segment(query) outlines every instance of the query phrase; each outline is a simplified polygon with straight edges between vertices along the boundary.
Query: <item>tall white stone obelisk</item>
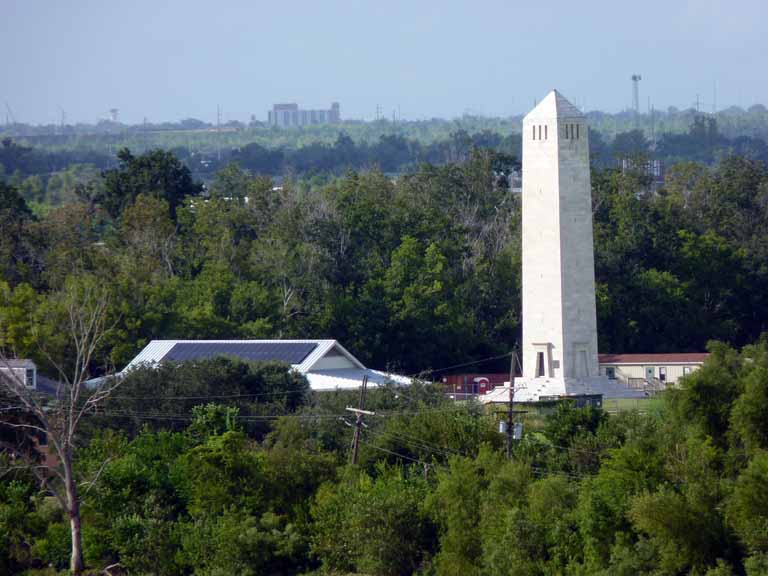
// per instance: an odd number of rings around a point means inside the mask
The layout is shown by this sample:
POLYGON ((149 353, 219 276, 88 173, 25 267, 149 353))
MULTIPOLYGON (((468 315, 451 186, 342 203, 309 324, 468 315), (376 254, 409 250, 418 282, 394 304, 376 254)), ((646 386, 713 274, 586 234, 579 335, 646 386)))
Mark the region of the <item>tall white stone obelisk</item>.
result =
POLYGON ((565 396, 579 394, 602 394, 606 397, 636 396, 633 391, 599 374, 598 365, 592 215, 588 133, 585 116, 554 89, 523 119, 522 198, 522 263, 523 377, 515 379, 515 401, 537 401, 544 397, 565 396))

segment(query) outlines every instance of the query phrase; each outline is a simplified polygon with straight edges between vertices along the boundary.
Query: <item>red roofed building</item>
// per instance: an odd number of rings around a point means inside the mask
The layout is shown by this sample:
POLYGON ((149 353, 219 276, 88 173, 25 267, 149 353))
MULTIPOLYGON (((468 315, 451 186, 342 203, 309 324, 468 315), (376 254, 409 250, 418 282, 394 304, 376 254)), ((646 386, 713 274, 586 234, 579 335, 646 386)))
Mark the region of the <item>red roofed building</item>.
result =
MULTIPOLYGON (((635 390, 641 390, 652 394, 675 384, 684 376, 698 370, 708 357, 710 353, 657 353, 653 354, 598 354, 599 374, 621 383, 635 390)), ((446 393, 451 395, 454 399, 461 400, 471 397, 482 397, 498 388, 509 387, 509 373, 462 373, 446 375, 441 378, 446 393)))

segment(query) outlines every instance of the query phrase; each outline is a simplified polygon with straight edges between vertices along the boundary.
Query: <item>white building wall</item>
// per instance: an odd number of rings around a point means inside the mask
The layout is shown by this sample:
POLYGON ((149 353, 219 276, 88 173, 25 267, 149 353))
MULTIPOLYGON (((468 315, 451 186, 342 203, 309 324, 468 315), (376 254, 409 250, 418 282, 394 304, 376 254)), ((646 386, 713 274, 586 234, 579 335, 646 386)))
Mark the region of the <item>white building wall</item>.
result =
POLYGON ((14 367, 0 366, 0 373, 2 373, 3 377, 11 380, 14 384, 21 383, 30 388, 36 388, 36 382, 37 372, 34 365, 23 367, 14 367), (32 370, 31 375, 31 380, 27 378, 27 371, 28 369, 32 370))
POLYGON ((580 378, 598 375, 598 364, 592 218, 591 191, 587 129, 584 119, 566 116, 559 118, 557 126, 559 157, 560 231, 561 271, 563 290, 563 353, 565 358, 563 375, 567 378, 580 378))
POLYGON ((666 369, 666 378, 665 382, 668 384, 676 384, 686 373, 686 368, 690 369, 691 373, 701 368, 700 364, 661 364, 655 363, 626 365, 628 364, 608 364, 600 364, 600 374, 607 376, 609 367, 613 368, 617 380, 624 383, 628 382, 631 379, 646 379, 646 368, 653 368, 654 372, 654 378, 660 378, 660 368, 666 369))
POLYGON ((544 350, 546 367, 550 376, 558 378, 563 376, 563 364, 561 258, 559 177, 557 129, 555 116, 542 118, 535 115, 529 115, 523 121, 523 154, 524 168, 522 202, 522 297, 523 331, 523 378, 534 378, 537 365, 537 353, 544 350), (549 345, 545 349, 539 345, 549 345))
POLYGON ((550 343, 549 376, 556 378, 580 378, 598 375, 594 266, 588 132, 584 116, 554 90, 523 120, 523 188, 522 211, 523 295, 523 370, 525 378, 534 378, 537 365, 537 353, 543 349, 539 344, 550 343))
POLYGON ((336 355, 334 356, 327 356, 320 359, 312 366, 312 371, 323 370, 348 369, 357 368, 357 366, 347 358, 341 355, 336 355))

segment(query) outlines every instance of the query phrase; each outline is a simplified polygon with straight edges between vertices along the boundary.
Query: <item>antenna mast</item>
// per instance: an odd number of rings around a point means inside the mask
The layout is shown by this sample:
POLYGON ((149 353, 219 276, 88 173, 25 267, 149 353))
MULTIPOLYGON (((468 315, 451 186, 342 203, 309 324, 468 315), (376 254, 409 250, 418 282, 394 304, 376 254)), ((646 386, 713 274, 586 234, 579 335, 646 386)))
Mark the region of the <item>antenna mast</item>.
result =
POLYGON ((218 162, 222 161, 221 160, 221 139, 220 135, 221 129, 221 121, 222 115, 221 106, 217 104, 217 154, 218 162))
POLYGON ((6 119, 6 124, 10 126, 11 125, 15 126, 16 124, 16 120, 9 104, 6 100, 5 102, 5 107, 7 112, 6 119))
POLYGON ((639 115, 640 110, 639 91, 639 83, 642 78, 640 74, 632 74, 631 78, 633 85, 633 108, 635 115, 639 115))

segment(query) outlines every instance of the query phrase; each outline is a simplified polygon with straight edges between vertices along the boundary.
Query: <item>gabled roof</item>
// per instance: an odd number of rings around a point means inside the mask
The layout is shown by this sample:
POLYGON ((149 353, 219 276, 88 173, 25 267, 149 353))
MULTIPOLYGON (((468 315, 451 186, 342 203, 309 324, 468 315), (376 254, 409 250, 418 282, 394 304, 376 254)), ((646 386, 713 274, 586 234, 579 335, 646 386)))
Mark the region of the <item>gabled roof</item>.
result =
POLYGON ((551 90, 538 104, 533 110, 526 115, 523 121, 525 123, 534 120, 547 120, 567 118, 580 119, 584 119, 584 114, 572 104, 560 93, 556 90, 551 90))
POLYGON ((316 363, 330 352, 345 356, 354 366, 364 370, 365 366, 340 344, 335 340, 153 340, 123 369, 122 374, 141 365, 153 365, 163 361, 179 361, 211 358, 217 356, 233 356, 244 360, 265 361, 279 361, 291 364, 294 369, 305 374, 310 371, 316 363))
POLYGON ((5 368, 17 369, 22 368, 36 368, 35 363, 30 359, 17 359, 8 359, 0 360, 0 369, 5 368))
POLYGON ((683 364, 702 364, 708 357, 710 353, 658 353, 654 354, 598 354, 599 364, 683 364))
POLYGON ((353 389, 359 388, 364 377, 368 376, 368 386, 375 387, 390 383, 397 385, 410 385, 413 381, 409 377, 368 369, 339 369, 335 370, 320 370, 311 372, 306 375, 312 390, 319 391, 353 389))

